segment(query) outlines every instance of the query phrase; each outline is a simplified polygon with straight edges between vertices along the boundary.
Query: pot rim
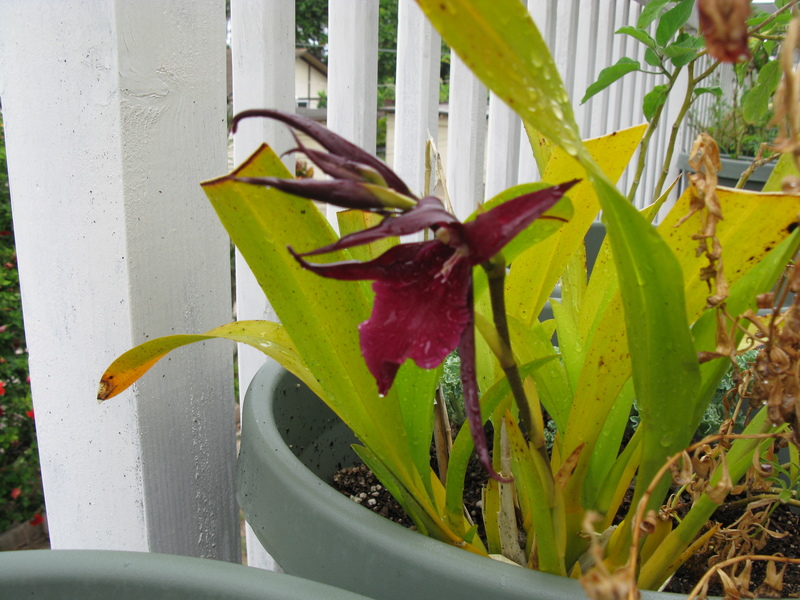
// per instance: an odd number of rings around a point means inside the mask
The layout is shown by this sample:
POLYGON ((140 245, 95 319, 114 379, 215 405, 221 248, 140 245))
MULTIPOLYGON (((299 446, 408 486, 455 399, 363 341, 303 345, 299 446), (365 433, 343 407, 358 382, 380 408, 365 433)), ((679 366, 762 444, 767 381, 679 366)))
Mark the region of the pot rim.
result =
MULTIPOLYGON (((248 470, 257 469, 259 478, 269 479, 272 490, 290 486, 299 488, 301 497, 314 505, 313 513, 339 536, 355 536, 374 553, 382 551, 384 568, 399 561, 411 561, 410 574, 459 581, 469 593, 479 596, 478 590, 503 591, 505 598, 586 598, 578 580, 516 567, 474 555, 400 526, 351 501, 319 478, 301 462, 283 440, 275 420, 273 401, 284 369, 270 360, 257 373, 247 393, 242 412, 242 450, 238 469, 237 496, 251 526, 268 551, 286 571, 373 596, 373 589, 354 587, 348 577, 332 571, 309 573, 300 573, 285 559, 280 540, 273 540, 267 531, 259 531, 258 521, 265 517, 258 513, 263 505, 252 500, 254 489, 251 484, 242 485, 248 470)), ((676 595, 643 590, 641 597, 652 600, 669 598, 676 595)), ((451 589, 452 597, 457 597, 457 589, 451 589)), ((289 393, 291 386, 283 388, 289 393)))
POLYGON ((210 600, 220 598, 243 600, 317 600, 321 598, 336 600, 366 600, 363 596, 293 576, 211 559, 143 552, 108 550, 56 550, 13 551, 0 553, 0 588, 10 596, 26 597, 34 593, 37 597, 75 599, 107 598, 109 593, 114 593, 119 600, 130 598, 174 598, 180 600, 210 600))

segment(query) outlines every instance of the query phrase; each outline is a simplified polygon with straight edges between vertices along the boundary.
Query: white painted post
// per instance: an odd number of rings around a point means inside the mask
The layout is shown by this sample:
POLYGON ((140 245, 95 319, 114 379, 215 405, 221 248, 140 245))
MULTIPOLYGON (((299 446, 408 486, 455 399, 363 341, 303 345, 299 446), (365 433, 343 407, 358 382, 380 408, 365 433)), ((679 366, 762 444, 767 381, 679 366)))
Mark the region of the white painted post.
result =
MULTIPOLYGON (((592 82, 596 80, 602 69, 611 65, 616 61, 614 52, 615 30, 616 0, 606 0, 600 7, 597 24, 598 31, 595 67, 590 78, 592 82)), ((611 96, 611 90, 607 88, 592 98, 592 113, 598 117, 592 120, 591 129, 586 132, 589 137, 597 137, 611 130, 610 116, 613 103, 611 96)))
POLYGON ((446 179, 446 183, 456 216, 463 220, 473 212, 483 197, 486 127, 488 92, 486 88, 471 72, 465 64, 455 53, 451 51, 450 80, 450 100, 449 104, 446 179))
MULTIPOLYGON (((378 28, 379 0, 329 0, 329 72, 328 95, 328 127, 332 130, 374 155, 376 145, 377 105, 378 28)), ((338 228, 335 215, 339 208, 327 205, 328 219, 338 228)))
POLYGON ((557 4, 557 13, 556 29, 558 33, 555 37, 554 44, 550 46, 568 94, 575 104, 581 98, 574 98, 574 83, 576 68, 576 51, 578 43, 577 36, 577 23, 579 12, 579 0, 560 0, 557 4))
MULTIPOLYGON (((555 32, 556 5, 554 0, 528 0, 527 7, 542 36, 552 51, 555 32)), ((535 161, 529 138, 523 127, 520 134, 520 145, 518 167, 518 183, 536 182, 540 179, 538 168, 535 161)))
POLYGON ((171 333, 200 332, 231 320, 228 239, 197 183, 225 171, 225 17, 223 0, 176 0, 170 3, 100 0, 64 3, 34 0, 0 3, 0 85, 8 148, 8 160, 32 386, 52 547, 140 550, 239 560, 238 512, 234 503, 233 466, 235 451, 231 346, 220 342, 176 352, 149 372, 132 390, 99 406, 95 400, 100 374, 118 354, 147 339, 171 333))
POLYGON ((584 138, 593 137, 592 130, 594 121, 600 119, 601 115, 595 113, 593 98, 588 100, 585 104, 579 107, 579 104, 587 89, 596 79, 596 66, 598 62, 598 49, 600 4, 600 0, 581 0, 579 9, 577 39, 579 40, 577 47, 579 54, 575 72, 575 81, 573 91, 573 101, 576 106, 576 119, 581 128, 581 133, 584 138))
POLYGON ((489 200, 500 192, 517 183, 519 163, 518 157, 520 149, 521 120, 508 106, 493 93, 491 93, 489 103, 489 119, 486 148, 487 157, 486 180, 484 195, 485 200, 489 200))
POLYGON ((328 127, 370 153, 375 153, 377 114, 377 85, 379 0, 329 0, 329 50, 328 127))
POLYGON ((396 105, 394 169, 415 194, 424 190, 425 150, 429 132, 436 142, 438 125, 438 98, 441 51, 441 39, 413 0, 399 0, 398 11, 398 51, 396 89, 396 105))
MULTIPOLYGON (((620 129, 629 127, 636 123, 640 123, 643 119, 641 98, 637 96, 637 73, 632 76, 624 77, 619 82, 622 95, 619 101, 620 116, 617 128, 620 129)), ((632 57, 636 59, 643 45, 629 36, 620 34, 616 36, 623 39, 623 55, 632 57)), ((638 19, 638 5, 629 1, 625 3, 624 20, 621 26, 635 26, 638 19)))
MULTIPOLYGON (((285 0, 231 0, 231 38, 233 73, 233 104, 235 113, 251 108, 275 108, 294 113, 294 55, 295 21, 294 4, 285 0)), ((266 142, 279 154, 291 148, 294 143, 287 127, 276 121, 265 119, 250 119, 242 122, 234 138, 234 159, 237 164, 246 159, 262 142, 266 142)), ((277 321, 277 317, 241 254, 236 251, 236 281, 237 315, 238 320, 261 319, 277 321)), ((240 401, 242 401, 252 378, 265 361, 263 353, 239 343, 238 353, 240 401)), ((263 548, 248 525, 246 531, 248 565, 271 570, 279 569, 276 564, 263 548)), ((283 160, 292 170, 295 163, 294 156, 288 156, 283 160)))
MULTIPOLYGON (((613 85, 608 89, 611 91, 613 100, 611 104, 609 115, 611 128, 610 131, 614 131, 620 129, 622 121, 623 111, 623 105, 626 99, 624 86, 625 82, 621 81, 618 85, 613 85)), ((616 13, 612 32, 615 31, 620 27, 628 25, 630 4, 629 0, 618 0, 616 13)), ((633 42, 627 35, 619 35, 614 34, 614 59, 608 64, 614 64, 621 57, 627 55, 628 44, 633 42)))

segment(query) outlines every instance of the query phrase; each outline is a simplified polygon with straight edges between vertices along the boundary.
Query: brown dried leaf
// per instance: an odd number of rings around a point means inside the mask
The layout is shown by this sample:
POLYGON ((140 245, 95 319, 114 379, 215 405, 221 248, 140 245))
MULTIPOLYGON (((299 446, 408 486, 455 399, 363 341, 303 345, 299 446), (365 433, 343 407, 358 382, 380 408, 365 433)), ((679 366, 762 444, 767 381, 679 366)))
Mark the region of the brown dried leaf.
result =
POLYGON ((750 7, 749 0, 698 0, 697 5, 701 31, 705 39, 709 54, 720 61, 735 63, 750 57, 748 45, 748 31, 746 21, 750 14, 750 7))
POLYGON ((720 463, 717 469, 721 469, 721 477, 718 483, 712 488, 706 490, 705 492, 712 501, 717 504, 722 504, 727 496, 730 492, 733 486, 733 482, 732 482, 725 458, 725 454, 721 454, 720 463))
POLYGON ((691 458, 687 451, 683 451, 679 466, 677 462, 672 462, 670 465, 670 470, 674 481, 679 485, 688 485, 693 479, 693 470, 691 458))

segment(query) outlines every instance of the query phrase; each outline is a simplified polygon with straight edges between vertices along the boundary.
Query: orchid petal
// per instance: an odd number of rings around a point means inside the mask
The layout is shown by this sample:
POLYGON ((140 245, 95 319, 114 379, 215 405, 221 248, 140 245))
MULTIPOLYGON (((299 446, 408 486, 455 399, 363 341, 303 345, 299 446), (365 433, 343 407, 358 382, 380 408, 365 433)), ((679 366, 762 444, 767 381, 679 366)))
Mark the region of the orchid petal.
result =
POLYGON ((317 255, 365 244, 388 237, 412 234, 430 227, 446 225, 462 228, 462 226, 455 216, 445 210, 440 200, 430 196, 421 199, 413 209, 398 216, 388 216, 377 226, 345 236, 335 243, 301 254, 307 256, 317 255))
POLYGON ((410 244, 404 244, 393 247, 372 261, 364 262, 352 260, 321 264, 309 263, 302 258, 303 255, 297 253, 289 246, 289 251, 302 267, 324 277, 346 281, 377 280, 399 276, 397 263, 415 260, 424 248, 439 242, 421 242, 410 244))
POLYGON ((295 257, 302 266, 322 276, 343 280, 375 279, 373 286, 376 296, 371 317, 360 326, 360 334, 362 353, 369 369, 375 378, 381 395, 387 393, 400 366, 409 358, 422 368, 430 369, 438 366, 459 343, 463 331, 470 319, 467 297, 471 279, 471 266, 465 259, 448 262, 454 255, 455 250, 436 241, 396 245, 376 259, 366 262, 350 261, 320 265, 308 263, 292 251, 295 257))
POLYGON ((387 183, 380 174, 371 167, 351 161, 341 156, 322 151, 305 146, 295 133, 290 131, 298 147, 286 151, 284 155, 294 152, 300 152, 306 156, 326 174, 336 179, 363 181, 386 187, 387 183))
POLYGON ((362 352, 368 367, 376 379, 381 394, 387 393, 393 382, 397 370, 409 357, 421 368, 430 369, 437 367, 458 344, 463 331, 470 319, 467 297, 470 282, 471 266, 464 261, 457 262, 443 275, 442 270, 447 257, 453 253, 451 249, 439 243, 425 247, 412 263, 397 263, 391 277, 382 278, 372 285, 376 295, 372 316, 359 327, 362 352))
POLYGON ((482 422, 476 374, 475 338, 472 294, 470 277, 467 302, 469 306, 469 320, 462 333, 458 351, 461 362, 461 368, 460 373, 463 391, 465 412, 478 459, 489 475, 494 479, 503 483, 508 483, 512 481, 501 476, 494 470, 482 422))
POLYGON ((515 237, 563 197, 565 192, 578 182, 578 179, 572 181, 526 194, 498 205, 486 212, 478 215, 475 220, 464 225, 465 234, 470 250, 470 261, 475 265, 488 261, 515 237))
POLYGON ((232 118, 231 131, 235 134, 239 121, 247 118, 258 117, 271 118, 282 122, 308 135, 319 143, 327 150, 332 153, 373 168, 380 174, 390 187, 404 195, 413 196, 404 182, 381 160, 340 136, 334 133, 324 126, 311 119, 290 113, 269 109, 255 109, 240 112, 232 118))
POLYGON ((386 210, 385 200, 377 196, 363 182, 352 180, 286 179, 270 177, 259 178, 245 177, 237 177, 236 181, 257 185, 272 187, 297 196, 346 208, 352 208, 364 210, 386 210))

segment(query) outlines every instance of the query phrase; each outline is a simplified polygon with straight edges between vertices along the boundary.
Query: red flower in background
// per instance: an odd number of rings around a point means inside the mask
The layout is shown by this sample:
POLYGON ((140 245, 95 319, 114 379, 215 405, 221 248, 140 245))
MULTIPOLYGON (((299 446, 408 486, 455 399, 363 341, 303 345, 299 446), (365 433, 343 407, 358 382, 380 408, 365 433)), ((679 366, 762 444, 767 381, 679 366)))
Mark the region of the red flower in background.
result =
POLYGON ((36 513, 33 518, 28 523, 32 526, 37 526, 44 522, 44 518, 41 514, 37 513, 36 513))
POLYGON ((6 393, 6 389, 5 387, 6 385, 4 381, 0 381, 0 396, 4 395, 6 393))
POLYGON ((34 412, 33 410, 30 410, 26 411, 26 416, 27 416, 32 419, 34 419, 34 412))
POLYGON ((21 494, 21 489, 17 487, 13 488, 10 494, 10 495, 12 499, 17 499, 21 494))

